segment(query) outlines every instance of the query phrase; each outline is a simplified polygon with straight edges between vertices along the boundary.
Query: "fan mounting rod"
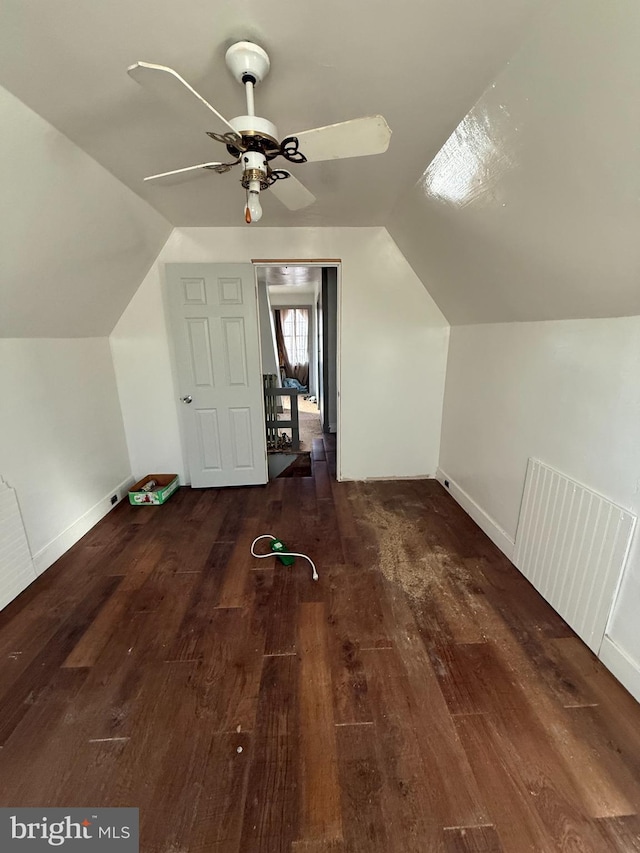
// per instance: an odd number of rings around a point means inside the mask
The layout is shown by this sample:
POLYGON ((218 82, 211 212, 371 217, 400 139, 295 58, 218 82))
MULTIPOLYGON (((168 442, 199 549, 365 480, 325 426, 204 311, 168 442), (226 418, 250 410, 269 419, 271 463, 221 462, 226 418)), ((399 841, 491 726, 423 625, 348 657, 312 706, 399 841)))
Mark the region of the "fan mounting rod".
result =
POLYGON ((273 123, 255 114, 254 93, 254 86, 263 81, 270 69, 270 60, 265 50, 256 44, 246 41, 234 43, 227 51, 225 57, 226 64, 236 80, 244 86, 247 106, 246 115, 233 118, 229 122, 242 137, 259 137, 270 141, 274 146, 279 147, 277 128, 273 123))

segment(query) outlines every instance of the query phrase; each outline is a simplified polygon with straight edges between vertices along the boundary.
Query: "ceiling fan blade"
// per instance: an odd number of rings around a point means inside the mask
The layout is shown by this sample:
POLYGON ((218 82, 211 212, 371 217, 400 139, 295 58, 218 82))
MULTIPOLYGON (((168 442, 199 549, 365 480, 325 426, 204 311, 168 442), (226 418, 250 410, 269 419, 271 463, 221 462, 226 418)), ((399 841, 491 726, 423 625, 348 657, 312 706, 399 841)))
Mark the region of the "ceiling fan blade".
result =
POLYGON ((232 125, 175 71, 169 67, 145 62, 137 62, 127 69, 130 76, 145 89, 157 96, 176 110, 195 127, 200 127, 204 132, 231 133, 240 139, 232 125))
POLYGON ((181 178, 188 177, 189 173, 194 173, 200 170, 213 170, 213 167, 221 166, 222 164, 218 162, 210 162, 170 171, 150 176, 144 178, 145 182, 150 181, 154 181, 162 179, 175 179, 170 181, 165 181, 165 183, 174 183, 181 178))
POLYGON ((314 195, 296 178, 288 171, 289 178, 276 180, 270 187, 270 192, 283 204, 290 210, 300 210, 314 203, 316 199, 314 195))
POLYGON ((312 129, 290 135, 297 137, 300 151, 309 162, 314 162, 385 153, 388 147, 392 132, 383 116, 376 115, 312 129))

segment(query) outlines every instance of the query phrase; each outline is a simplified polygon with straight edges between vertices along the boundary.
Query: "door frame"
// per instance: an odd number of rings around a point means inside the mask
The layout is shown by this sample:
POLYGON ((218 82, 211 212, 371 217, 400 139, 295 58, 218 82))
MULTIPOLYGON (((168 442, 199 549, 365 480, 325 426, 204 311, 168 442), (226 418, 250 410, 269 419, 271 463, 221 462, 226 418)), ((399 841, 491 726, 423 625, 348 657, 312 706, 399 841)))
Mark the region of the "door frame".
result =
POLYGON ((337 408, 336 417, 337 421, 336 430, 336 481, 342 481, 341 444, 342 422, 341 399, 341 353, 342 331, 342 260, 338 258, 329 258, 325 259, 319 258, 306 259, 302 258, 260 258, 258 259, 250 259, 256 269, 256 282, 258 268, 290 266, 318 267, 323 268, 336 268, 336 382, 337 408))

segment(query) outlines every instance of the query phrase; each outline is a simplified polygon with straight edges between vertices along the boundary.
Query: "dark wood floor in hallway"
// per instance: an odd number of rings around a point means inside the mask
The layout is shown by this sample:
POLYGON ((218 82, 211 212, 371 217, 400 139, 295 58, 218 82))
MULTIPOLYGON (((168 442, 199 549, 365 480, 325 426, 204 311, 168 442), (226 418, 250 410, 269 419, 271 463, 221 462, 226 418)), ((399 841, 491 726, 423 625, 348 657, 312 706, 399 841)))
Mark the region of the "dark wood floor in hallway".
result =
POLYGON ((640 708, 435 481, 335 483, 321 440, 314 445, 314 477, 276 480, 265 487, 199 491, 182 488, 163 508, 120 505, 0 615, 0 806, 139 806, 142 853, 490 853, 640 851, 640 708), (321 579, 315 584, 304 560, 290 567, 250 557, 249 544, 260 533, 272 533, 315 559, 321 579))

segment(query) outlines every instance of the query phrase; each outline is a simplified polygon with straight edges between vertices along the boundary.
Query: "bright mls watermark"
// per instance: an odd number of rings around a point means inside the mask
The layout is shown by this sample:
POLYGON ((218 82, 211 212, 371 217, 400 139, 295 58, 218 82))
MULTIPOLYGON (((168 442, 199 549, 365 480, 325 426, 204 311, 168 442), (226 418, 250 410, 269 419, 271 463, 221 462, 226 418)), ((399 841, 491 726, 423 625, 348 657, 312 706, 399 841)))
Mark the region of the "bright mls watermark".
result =
POLYGON ((0 808, 0 852, 5 853, 37 853, 59 849, 73 853, 139 853, 139 813, 137 808, 75 808, 71 809, 53 808, 0 808))

